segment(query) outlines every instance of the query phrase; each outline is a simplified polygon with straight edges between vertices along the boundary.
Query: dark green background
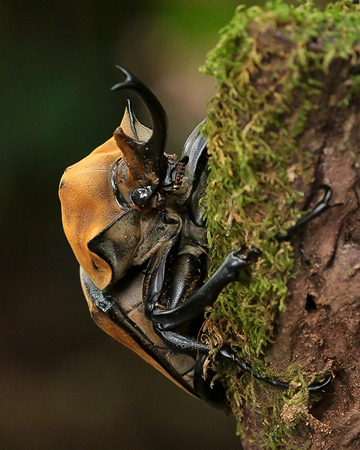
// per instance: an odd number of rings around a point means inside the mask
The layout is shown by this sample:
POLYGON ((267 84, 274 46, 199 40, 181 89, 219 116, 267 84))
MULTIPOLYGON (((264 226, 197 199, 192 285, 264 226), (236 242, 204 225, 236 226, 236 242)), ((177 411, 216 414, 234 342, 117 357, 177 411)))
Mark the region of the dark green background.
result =
MULTIPOLYGON (((125 93, 111 93, 110 87, 121 79, 114 64, 122 64, 147 83, 158 96, 168 112, 170 123, 169 153, 179 151, 192 129, 206 114, 206 103, 213 95, 214 82, 197 71, 218 39, 217 31, 229 21, 237 4, 237 0, 141 0, 54 2, 41 0, 25 2, 0 0, 0 79, 1 97, 0 124, 1 282, 0 340, 0 450, 36 450, 201 449, 240 448, 240 443, 234 434, 234 421, 187 395, 135 355, 114 341, 92 323, 79 284, 77 263, 63 234, 57 193, 58 183, 65 168, 81 159, 110 137, 120 122, 125 106, 125 93)), ((137 99, 130 95, 141 118, 148 120, 137 99)))
MULTIPOLYGON (((9 0, 0 2, 1 65, 0 70, 1 103, 0 116, 1 247, 0 380, 0 450, 58 450, 179 449, 220 449, 225 441, 230 448, 238 448, 240 442, 234 435, 234 421, 193 399, 136 356, 106 335, 91 320, 79 284, 77 263, 63 234, 57 192, 59 180, 65 168, 81 159, 110 137, 120 122, 125 106, 126 94, 112 93, 109 87, 121 80, 114 64, 121 64, 133 71, 155 91, 169 113, 170 129, 169 152, 179 151, 192 129, 206 115, 205 103, 212 98, 214 81, 197 72, 206 54, 218 41, 217 31, 229 21, 237 4, 237 0, 215 1, 150 1, 142 0, 54 2, 49 1, 21 2, 9 0)), ((141 118, 148 120, 136 98, 130 95, 141 118)))

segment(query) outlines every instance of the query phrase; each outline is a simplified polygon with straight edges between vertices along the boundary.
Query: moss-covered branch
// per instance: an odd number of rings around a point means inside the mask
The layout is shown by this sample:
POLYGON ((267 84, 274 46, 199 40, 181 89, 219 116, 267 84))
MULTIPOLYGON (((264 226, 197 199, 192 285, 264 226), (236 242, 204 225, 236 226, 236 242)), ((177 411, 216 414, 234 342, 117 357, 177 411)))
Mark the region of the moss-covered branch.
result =
MULTIPOLYGON (((338 208, 337 217, 346 217, 358 209, 358 204, 352 210, 346 195, 343 199, 336 189, 338 181, 337 164, 348 164, 349 193, 357 182, 359 147, 354 136, 360 109, 358 98, 360 87, 360 6, 349 1, 330 4, 321 12, 310 1, 294 8, 280 1, 272 1, 266 7, 238 8, 230 24, 222 30, 219 44, 208 56, 204 71, 218 79, 218 93, 210 105, 209 116, 203 131, 208 138, 211 168, 205 203, 208 222, 208 238, 212 253, 212 269, 216 270, 229 251, 242 245, 259 247, 263 255, 252 269, 251 277, 245 278, 224 291, 210 313, 206 325, 209 341, 214 348, 227 341, 261 374, 290 381, 292 388, 286 393, 276 392, 245 376, 220 372, 239 423, 239 434, 260 438, 262 443, 268 449, 293 448, 305 443, 291 437, 296 425, 303 419, 309 423, 308 435, 318 428, 315 417, 309 413, 313 400, 309 398, 306 385, 321 377, 332 366, 327 354, 317 364, 303 363, 294 356, 293 348, 276 363, 279 329, 276 322, 291 318, 291 308, 297 307, 308 313, 304 307, 304 297, 321 295, 295 291, 300 279, 306 285, 305 279, 319 272, 318 267, 310 267, 302 256, 308 251, 318 252, 316 264, 325 267, 321 276, 328 277, 329 260, 326 251, 327 246, 336 252, 339 236, 345 225, 344 220, 329 233, 329 240, 311 250, 306 247, 316 233, 323 233, 328 222, 335 219, 332 212, 307 228, 308 235, 297 234, 299 243, 279 243, 274 239, 275 233, 292 225, 319 197, 319 186, 325 182, 333 187, 335 202, 345 202, 348 209, 338 208), (326 173, 323 165, 328 147, 336 152, 332 170, 326 173), (254 425, 244 419, 244 411, 251 415, 254 425), (338 236, 336 243, 331 239, 334 233, 338 236), (291 304, 287 305, 291 293, 291 304)), ((301 324, 296 332, 298 338, 305 331, 301 324)), ((295 334, 286 336, 292 342, 295 334)), ((281 333, 287 328, 283 322, 281 333)))

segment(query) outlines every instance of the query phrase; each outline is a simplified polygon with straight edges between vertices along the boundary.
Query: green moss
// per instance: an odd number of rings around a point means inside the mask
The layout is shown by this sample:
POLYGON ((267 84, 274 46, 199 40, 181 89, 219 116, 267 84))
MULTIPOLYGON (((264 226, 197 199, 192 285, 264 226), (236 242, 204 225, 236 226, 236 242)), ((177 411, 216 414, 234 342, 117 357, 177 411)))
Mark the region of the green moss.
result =
MULTIPOLYGON (((273 374, 262 361, 266 348, 272 341, 276 313, 284 310, 288 292, 287 286, 294 273, 294 254, 290 243, 278 243, 273 239, 276 233, 292 225, 302 214, 297 207, 302 194, 293 189, 291 182, 299 176, 305 183, 311 181, 312 155, 300 152, 298 142, 310 116, 319 106, 324 81, 332 63, 339 59, 347 59, 350 68, 358 64, 360 25, 360 7, 347 1, 327 5, 324 11, 319 11, 312 2, 303 3, 296 7, 276 0, 268 3, 265 8, 239 6, 230 24, 221 30, 219 43, 209 54, 203 71, 217 79, 218 91, 210 106, 208 118, 203 131, 209 141, 210 173, 205 205, 208 222, 208 238, 212 253, 212 271, 219 267, 229 250, 245 245, 249 248, 255 246, 261 249, 262 255, 252 269, 252 275, 228 287, 221 295, 209 314, 207 325, 210 344, 215 347, 226 341, 241 349, 241 355, 264 375, 286 379, 299 388, 285 393, 272 394, 264 407, 253 381, 239 379, 236 373, 223 375, 235 413, 239 420, 239 433, 243 434, 241 426, 243 405, 252 404, 264 420, 263 440, 265 448, 279 449, 302 415, 301 408, 291 424, 286 425, 280 418, 283 406, 299 400, 304 405, 308 400, 306 387, 312 380, 304 380, 300 371, 284 374, 273 374)), ((359 75, 349 76, 349 86, 342 106, 347 106, 360 89, 359 75)))

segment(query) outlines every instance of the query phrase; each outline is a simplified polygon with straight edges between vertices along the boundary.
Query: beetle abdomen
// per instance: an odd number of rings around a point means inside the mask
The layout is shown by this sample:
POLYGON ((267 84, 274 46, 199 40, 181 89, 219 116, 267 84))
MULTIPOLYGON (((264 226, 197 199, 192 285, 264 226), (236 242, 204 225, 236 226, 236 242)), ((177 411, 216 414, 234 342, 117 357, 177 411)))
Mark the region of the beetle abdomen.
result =
POLYGON ((152 322, 145 317, 144 310, 144 305, 141 299, 142 284, 144 275, 139 272, 136 279, 132 278, 131 283, 126 283, 126 280, 122 280, 122 288, 114 291, 114 296, 108 294, 105 298, 104 292, 97 288, 82 268, 80 274, 82 286, 92 318, 97 324, 101 328, 111 336, 133 351, 179 386, 192 395, 197 396, 193 387, 193 379, 196 360, 189 356, 174 353, 169 350, 159 336, 154 332, 152 322), (103 302, 108 305, 110 300, 116 303, 116 316, 109 317, 108 313, 104 313, 99 306, 103 302), (120 295, 121 291, 121 300, 116 299, 115 295, 120 295))

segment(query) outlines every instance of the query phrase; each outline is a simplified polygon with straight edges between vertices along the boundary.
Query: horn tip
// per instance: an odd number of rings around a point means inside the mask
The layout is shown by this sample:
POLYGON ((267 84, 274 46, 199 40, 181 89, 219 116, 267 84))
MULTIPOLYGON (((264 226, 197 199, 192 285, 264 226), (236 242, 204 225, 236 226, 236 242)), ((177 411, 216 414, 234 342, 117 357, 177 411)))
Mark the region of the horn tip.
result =
POLYGON ((130 88, 133 86, 129 85, 133 82, 134 78, 134 75, 126 69, 123 67, 119 65, 114 66, 121 71, 123 75, 125 75, 126 78, 124 82, 119 83, 115 85, 111 88, 112 91, 119 90, 123 88, 130 88))

